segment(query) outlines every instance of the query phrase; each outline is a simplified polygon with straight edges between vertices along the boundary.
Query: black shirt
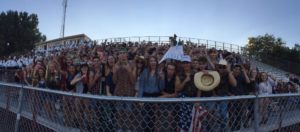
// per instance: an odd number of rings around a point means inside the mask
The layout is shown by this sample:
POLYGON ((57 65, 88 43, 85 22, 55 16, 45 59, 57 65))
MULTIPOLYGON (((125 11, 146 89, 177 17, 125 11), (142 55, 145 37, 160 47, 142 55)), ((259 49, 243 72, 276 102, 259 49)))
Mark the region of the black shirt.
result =
MULTIPOLYGON (((191 74, 190 76, 191 80, 185 84, 183 90, 181 91, 180 92, 184 95, 188 97, 195 97, 197 96, 197 92, 198 90, 195 85, 193 80, 194 76, 194 74, 191 74)), ((186 76, 185 74, 181 74, 180 76, 179 74, 179 78, 181 82, 185 80, 186 76)))
POLYGON ((228 73, 222 76, 221 77, 220 83, 214 90, 215 94, 218 96, 228 96, 229 94, 229 90, 230 86, 229 82, 228 73))
POLYGON ((75 77, 69 74, 68 75, 66 81, 66 86, 67 90, 71 90, 69 91, 75 90, 76 86, 75 88, 75 85, 71 85, 71 82, 73 79, 75 77))
POLYGON ((108 85, 110 93, 113 94, 115 89, 115 85, 113 81, 113 74, 111 71, 105 78, 105 83, 107 87, 108 85))
POLYGON ((165 87, 163 91, 169 94, 171 94, 175 93, 175 77, 174 77, 172 78, 170 79, 172 80, 166 79, 165 80, 165 87))
POLYGON ((237 77, 235 77, 237 82, 237 86, 235 87, 231 86, 230 91, 229 89, 230 93, 231 93, 235 95, 247 95, 248 93, 247 88, 247 84, 246 84, 244 76, 242 74, 238 75, 237 77))

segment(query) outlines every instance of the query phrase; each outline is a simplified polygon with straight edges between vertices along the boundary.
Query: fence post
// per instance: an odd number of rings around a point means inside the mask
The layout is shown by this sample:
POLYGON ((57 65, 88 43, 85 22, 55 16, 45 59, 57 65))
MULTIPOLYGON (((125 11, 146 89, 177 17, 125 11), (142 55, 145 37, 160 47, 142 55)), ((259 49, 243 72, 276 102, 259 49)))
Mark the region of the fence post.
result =
POLYGON ((208 49, 209 48, 208 45, 208 40, 206 40, 206 48, 208 49))
POLYGON ((5 79, 7 79, 7 67, 5 65, 5 71, 4 69, 5 73, 4 71, 4 77, 3 81, 7 81, 5 82, 9 81, 5 79))
POLYGON ((259 119, 260 121, 259 116, 260 118, 259 109, 259 99, 257 94, 256 97, 254 100, 254 132, 258 132, 259 130, 259 119))
POLYGON ((215 40, 215 49, 217 49, 217 42, 215 40))
POLYGON ((161 39, 159 35, 159 40, 158 44, 161 45, 160 39, 161 39))
POLYGON ((223 50, 225 50, 225 46, 224 48, 225 44, 223 42, 223 50))
POLYGON ((281 131, 283 119, 282 116, 283 118, 283 109, 284 109, 282 105, 280 105, 279 108, 280 111, 279 118, 278 130, 281 131))
POLYGON ((23 94, 24 90, 23 92, 24 87, 23 89, 24 85, 23 87, 23 81, 22 84, 20 92, 19 91, 18 106, 17 112, 16 115, 17 113, 15 127, 15 132, 18 132, 19 130, 20 121, 21 117, 22 106, 23 102, 22 104, 23 100, 23 94))

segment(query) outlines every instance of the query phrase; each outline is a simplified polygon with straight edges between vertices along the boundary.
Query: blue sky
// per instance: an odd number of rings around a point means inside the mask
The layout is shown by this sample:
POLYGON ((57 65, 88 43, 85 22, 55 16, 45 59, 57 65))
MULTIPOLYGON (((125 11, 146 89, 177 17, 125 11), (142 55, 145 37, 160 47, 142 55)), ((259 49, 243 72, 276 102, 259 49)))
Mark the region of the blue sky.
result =
MULTIPOLYGON (((115 37, 140 36, 150 35, 159 36, 171 35, 175 33, 179 36, 184 36, 221 41, 243 45, 247 42, 247 37, 261 35, 267 33, 271 33, 278 37, 282 37, 290 47, 296 43, 300 43, 300 0, 114 0, 68 0, 67 15, 65 36, 84 33, 93 39, 97 39, 115 37)), ((0 11, 15 10, 38 14, 39 20, 39 28, 42 33, 46 35, 48 40, 59 37, 62 19, 62 0, 1 0, 0 5, 0 11)))

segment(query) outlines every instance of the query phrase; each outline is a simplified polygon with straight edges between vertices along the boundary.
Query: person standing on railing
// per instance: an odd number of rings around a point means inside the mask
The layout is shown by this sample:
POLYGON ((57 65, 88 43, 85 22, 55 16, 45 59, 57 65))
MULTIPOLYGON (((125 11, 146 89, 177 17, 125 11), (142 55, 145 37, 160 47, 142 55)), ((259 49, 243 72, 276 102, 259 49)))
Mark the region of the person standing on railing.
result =
MULTIPOLYGON (((258 93, 258 88, 259 78, 258 76, 259 74, 256 68, 249 70, 249 75, 250 83, 246 85, 249 95, 257 95, 258 93)), ((246 113, 246 121, 244 125, 245 128, 247 128, 252 125, 250 124, 254 118, 254 102, 250 100, 248 100, 247 103, 249 104, 248 109, 246 113)))
MULTIPOLYGON (((62 90, 61 87, 61 79, 60 66, 56 63, 52 61, 47 65, 46 72, 46 86, 48 89, 55 90, 62 90)), ((52 120, 54 120, 55 115, 56 117, 56 112, 55 105, 59 99, 59 96, 55 94, 46 92, 45 95, 45 99, 44 106, 46 110, 47 116, 52 120)))
MULTIPOLYGON (((93 77, 90 72, 89 69, 88 65, 86 63, 82 63, 80 69, 79 73, 77 74, 71 82, 71 85, 75 85, 76 89, 76 93, 83 93, 85 94, 89 92, 89 87, 90 89, 92 79, 93 77)), ((89 111, 89 101, 86 99, 84 99, 76 98, 75 102, 76 108, 76 115, 78 115, 77 119, 79 126, 81 130, 84 129, 84 123, 82 123, 86 121, 86 118, 88 122, 91 121, 89 117, 91 116, 88 116, 88 120, 86 117, 85 119, 85 113, 90 114, 89 111), (82 112, 83 111, 85 112, 82 112)))
MULTIPOLYGON (((220 75, 220 83, 213 91, 213 96, 220 97, 225 97, 230 95, 230 87, 233 87, 237 85, 237 82, 231 70, 231 65, 228 63, 224 64, 215 64, 216 70, 220 75)), ((221 102, 216 102, 215 107, 216 114, 215 112, 214 115, 217 119, 213 120, 212 124, 218 124, 216 125, 210 125, 211 128, 209 129, 214 129, 220 131, 229 131, 228 127, 228 116, 227 118, 228 112, 228 106, 229 102, 227 101, 219 101, 221 102)))
MULTIPOLYGON (((157 97, 161 96, 161 92, 164 88, 164 80, 163 69, 159 70, 157 57, 153 56, 150 56, 147 60, 147 68, 141 73, 139 81, 139 86, 138 97, 157 97)), ((143 119, 142 126, 144 129, 144 131, 153 131, 157 128, 155 128, 156 114, 156 105, 150 104, 145 103, 143 107, 141 112, 142 112, 143 119)))
MULTIPOLYGON (((76 112, 74 110, 76 109, 73 103, 73 101, 74 97, 64 96, 63 97, 63 109, 65 121, 64 123, 68 126, 71 126, 75 127, 75 115, 72 113, 76 112)), ((67 67, 67 71, 62 73, 65 74, 66 78, 64 84, 65 82, 65 91, 74 93, 76 88, 75 85, 71 85, 71 81, 73 80, 77 73, 75 65, 71 64, 70 63, 67 67)))
MULTIPOLYGON (((133 76, 132 69, 128 61, 127 49, 122 49, 119 53, 118 58, 118 62, 114 65, 113 70, 113 81, 115 85, 115 89, 113 95, 116 96, 120 96, 131 97, 135 96, 134 84, 134 80, 133 76)), ((128 102, 117 102, 117 104, 115 104, 116 111, 115 116, 117 128, 118 130, 123 131, 133 130, 135 125, 133 124, 133 120, 129 120, 128 119, 132 119, 134 117, 133 106, 128 102), (123 122, 126 120, 129 122, 123 122)))
MULTIPOLYGON (((260 82, 258 86, 258 94, 261 95, 268 95, 273 93, 273 87, 277 86, 276 85, 276 81, 275 78, 269 77, 267 73, 265 72, 261 72, 260 77, 260 82)), ((272 101, 268 98, 262 98, 260 101, 260 114, 262 117, 261 122, 260 120, 260 125, 265 124, 267 123, 268 119, 268 108, 271 102, 272 101)))
MULTIPOLYGON (((93 56, 95 57, 89 58, 93 60, 91 61, 90 59, 89 70, 90 68, 91 82, 89 88, 88 93, 94 95, 102 95, 106 94, 102 92, 102 69, 103 71, 100 59, 98 56, 93 56)), ((101 127, 106 125, 102 122, 109 122, 106 120, 99 120, 105 115, 101 113, 103 112, 107 113, 107 108, 110 107, 104 104, 101 104, 100 100, 92 99, 88 101, 89 105, 89 107, 87 113, 88 118, 89 122, 89 126, 91 130, 97 130, 100 125, 102 126, 101 127)))
MULTIPOLYGON (((197 97, 198 95, 198 90, 195 85, 194 82, 193 77, 194 79, 194 74, 191 68, 191 61, 190 59, 180 63, 181 65, 182 71, 179 71, 178 76, 176 79, 175 91, 178 93, 178 97, 183 98, 197 97)), ((180 106, 179 113, 178 111, 179 120, 178 124, 179 126, 178 130, 183 131, 188 131, 191 123, 192 118, 192 114, 193 104, 191 103, 182 103, 180 106)))
MULTIPOLYGON (((161 128, 158 130, 167 131, 176 131, 178 122, 177 122, 176 118, 178 106, 177 106, 172 103, 165 103, 167 104, 163 104, 159 105, 160 109, 159 110, 159 115, 161 115, 158 122, 157 121, 155 125, 159 126, 161 128), (168 112, 165 114, 164 110, 168 112)), ((177 75, 176 70, 177 70, 176 65, 175 63, 171 62, 166 64, 166 71, 165 69, 164 74, 165 80, 164 78, 165 84, 163 91, 162 89, 161 96, 159 97, 164 98, 173 98, 177 97, 177 94, 175 90, 176 80, 177 75)))
MULTIPOLYGON (((236 96, 244 95, 248 95, 248 91, 246 86, 250 83, 250 79, 249 78, 246 70, 243 65, 239 64, 235 64, 232 69, 233 73, 234 76, 237 82, 237 85, 235 86, 230 87, 230 91, 231 95, 236 96)), ((231 131, 240 130, 242 126, 242 122, 244 122, 245 116, 245 114, 247 110, 247 103, 243 103, 246 101, 242 101, 238 100, 239 101, 233 101, 230 103, 229 112, 231 131)))
MULTIPOLYGON (((30 99, 30 103, 31 109, 33 116, 33 120, 36 121, 37 116, 38 112, 43 106, 45 95, 46 94, 42 94, 43 92, 34 91, 30 91, 30 95, 29 93, 28 96, 30 99)), ((46 88, 46 84, 45 73, 44 69, 39 65, 36 65, 34 68, 32 83, 32 86, 35 87, 42 88, 46 88)))

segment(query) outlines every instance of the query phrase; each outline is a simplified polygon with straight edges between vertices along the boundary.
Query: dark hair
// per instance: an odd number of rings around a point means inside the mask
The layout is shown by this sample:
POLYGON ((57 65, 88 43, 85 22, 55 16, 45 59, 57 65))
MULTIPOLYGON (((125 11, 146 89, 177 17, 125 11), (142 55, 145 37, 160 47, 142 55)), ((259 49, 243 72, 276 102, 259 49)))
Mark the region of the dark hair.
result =
POLYGON ((210 54, 214 52, 218 53, 216 49, 214 48, 212 48, 208 50, 208 54, 210 54))
POLYGON ((94 56, 93 59, 101 59, 97 56, 94 56))
MULTIPOLYGON (((76 65, 72 64, 68 66, 67 67, 67 68, 74 67, 75 71, 76 72, 74 72, 76 76, 77 70, 76 65)), ((69 73, 68 69, 67 72, 69 73)))
POLYGON ((207 63, 207 58, 202 56, 203 57, 199 57, 198 61, 201 62, 207 63))
MULTIPOLYGON (((112 68, 109 64, 108 61, 108 59, 110 56, 113 57, 114 61, 115 61, 116 61, 115 57, 112 55, 108 55, 107 58, 106 65, 109 69, 112 68)), ((115 63, 116 62, 114 62, 114 63, 115 63)))
POLYGON ((176 76, 177 70, 178 70, 177 67, 176 63, 172 62, 171 62, 167 64, 166 63, 166 68, 164 70, 165 75, 167 75, 167 69, 169 65, 171 65, 175 67, 175 72, 174 76, 176 76))
POLYGON ((147 58, 146 66, 148 70, 148 74, 146 78, 144 79, 148 80, 150 71, 151 70, 150 65, 150 59, 153 59, 151 58, 155 59, 155 60, 157 64, 156 65, 156 69, 154 69, 155 71, 155 75, 158 76, 158 61, 156 57, 154 56, 149 56, 149 58, 147 58))
POLYGON ((89 67, 87 63, 81 63, 80 68, 82 68, 86 66, 87 67, 89 67))
POLYGON ((158 62, 157 57, 153 56, 149 56, 147 59, 146 63, 146 67, 147 67, 149 71, 150 69, 150 59, 153 59, 151 58, 155 59, 155 60, 157 64, 156 63, 156 68, 158 68, 158 62))
POLYGON ((136 64, 138 61, 143 63, 141 63, 142 65, 141 69, 139 72, 137 69, 137 64, 135 68, 136 68, 136 72, 134 74, 138 76, 138 75, 142 73, 146 65, 145 60, 141 59, 137 59, 135 60, 136 64))

